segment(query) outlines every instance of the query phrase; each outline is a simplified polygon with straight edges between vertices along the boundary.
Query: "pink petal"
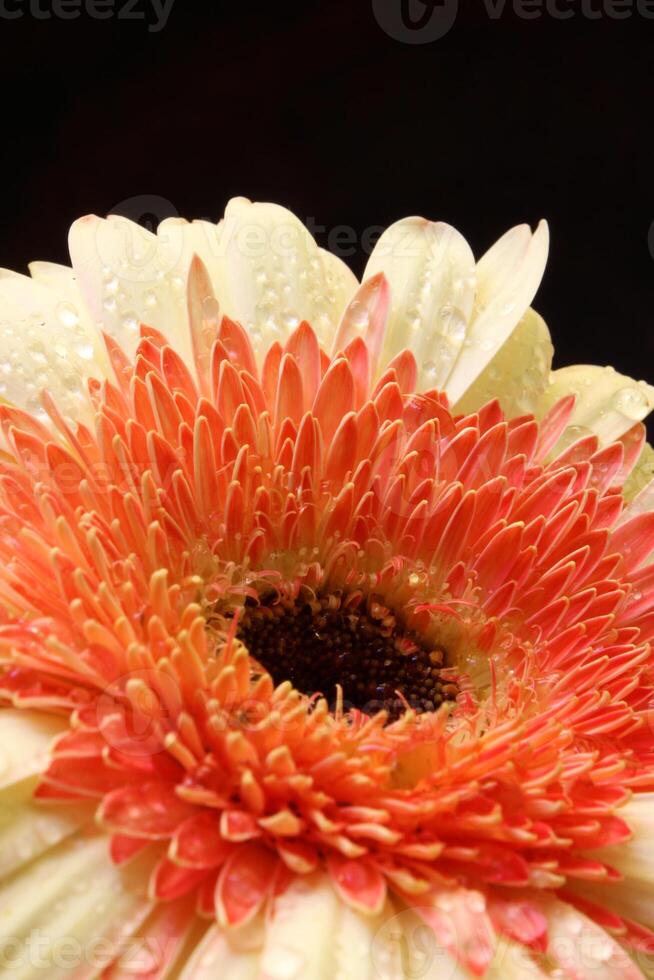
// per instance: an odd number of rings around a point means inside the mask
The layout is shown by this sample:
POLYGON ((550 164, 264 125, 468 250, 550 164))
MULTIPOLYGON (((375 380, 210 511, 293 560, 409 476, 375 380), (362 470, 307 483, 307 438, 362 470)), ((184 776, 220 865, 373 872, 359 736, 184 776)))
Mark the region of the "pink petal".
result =
POLYGON ((108 794, 102 802, 98 817, 104 827, 131 836, 156 840, 171 837, 181 822, 194 814, 194 808, 180 799, 175 792, 174 787, 166 783, 144 782, 118 789, 108 794))
POLYGON ((341 351, 357 336, 363 336, 370 353, 372 369, 374 374, 381 352, 387 323, 390 301, 390 291, 388 283, 383 273, 378 273, 365 281, 356 292, 345 310, 335 336, 333 350, 335 354, 341 351))
POLYGON ((177 866, 164 857, 154 868, 149 880, 149 893, 152 897, 162 901, 169 901, 180 897, 195 889, 203 880, 206 876, 207 872, 203 870, 188 869, 177 866))
POLYGON ((277 856, 262 846, 251 844, 239 848, 226 863, 223 867, 217 882, 215 895, 216 911, 219 923, 224 927, 241 926, 250 921, 256 914, 271 890, 278 861, 277 856))
POLYGON ((364 860, 351 860, 337 855, 333 855, 328 858, 327 866, 336 890, 345 902, 359 911, 373 915, 378 914, 384 906, 387 891, 386 880, 379 870, 371 862, 364 860))
POLYGON ((216 867, 223 863, 233 849, 221 836, 218 815, 206 811, 190 817, 179 826, 170 845, 169 855, 172 860, 183 866, 199 869, 216 867))

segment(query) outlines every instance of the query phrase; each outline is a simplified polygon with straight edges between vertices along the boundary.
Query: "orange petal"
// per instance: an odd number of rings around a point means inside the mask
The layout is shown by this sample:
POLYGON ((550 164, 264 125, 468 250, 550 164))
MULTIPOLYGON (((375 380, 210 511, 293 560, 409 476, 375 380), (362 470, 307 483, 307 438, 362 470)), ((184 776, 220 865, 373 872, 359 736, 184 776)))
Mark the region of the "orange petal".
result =
POLYGON ((273 852, 259 845, 245 845, 237 850, 223 867, 217 882, 215 896, 216 912, 219 923, 226 928, 245 925, 255 916, 272 888, 275 870, 278 864, 278 858, 273 852))
POLYGON ((387 890, 385 878, 373 864, 366 860, 352 860, 336 855, 328 857, 327 866, 337 892, 346 903, 361 912, 372 915, 379 914, 384 906, 387 890))

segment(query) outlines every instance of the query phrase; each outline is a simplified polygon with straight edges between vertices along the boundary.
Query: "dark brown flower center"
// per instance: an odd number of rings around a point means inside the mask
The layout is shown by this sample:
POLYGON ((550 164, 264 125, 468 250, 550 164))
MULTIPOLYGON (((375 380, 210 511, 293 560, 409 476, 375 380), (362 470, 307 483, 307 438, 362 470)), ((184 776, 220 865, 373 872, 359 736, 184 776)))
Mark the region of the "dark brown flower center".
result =
POLYGON ((353 602, 338 595, 317 596, 312 600, 265 597, 258 603, 247 602, 240 619, 238 635, 254 659, 269 672, 276 683, 289 680, 297 690, 308 695, 321 693, 332 705, 335 701, 337 684, 342 688, 345 708, 355 707, 369 714, 385 709, 391 718, 397 718, 409 706, 420 712, 436 710, 445 700, 453 700, 457 692, 457 687, 442 676, 446 655, 442 648, 427 645, 419 636, 403 629, 389 610, 373 602, 353 602))

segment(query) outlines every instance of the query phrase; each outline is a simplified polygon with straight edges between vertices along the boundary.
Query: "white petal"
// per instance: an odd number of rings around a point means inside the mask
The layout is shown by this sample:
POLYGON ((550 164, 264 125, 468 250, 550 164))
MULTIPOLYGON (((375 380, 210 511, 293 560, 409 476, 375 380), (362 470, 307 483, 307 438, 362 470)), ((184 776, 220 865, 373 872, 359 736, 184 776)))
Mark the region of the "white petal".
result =
POLYGON ((254 980, 261 977, 259 966, 260 955, 258 951, 241 951, 233 949, 224 931, 217 925, 209 928, 207 932, 179 974, 179 980, 215 980, 219 977, 223 980, 254 980))
POLYGON ((257 355, 261 357, 271 342, 278 339, 282 344, 303 319, 310 323, 324 348, 329 348, 345 305, 357 286, 356 278, 341 260, 319 248, 305 227, 291 212, 275 204, 250 202, 240 197, 229 201, 217 238, 217 256, 209 267, 222 311, 248 328, 257 355))
POLYGON ((65 719, 39 712, 2 707, 0 711, 0 878, 6 877, 74 832, 92 817, 88 807, 38 803, 32 798, 38 782, 38 775, 45 768, 53 739, 68 727, 65 719))
POLYGON ((138 931, 124 943, 124 951, 119 948, 117 958, 102 976, 102 980, 129 980, 140 977, 150 980, 166 980, 170 977, 179 977, 179 969, 195 951, 207 931, 207 923, 195 914, 193 899, 189 898, 181 901, 158 903, 144 922, 138 923, 138 931))
POLYGON ((36 776, 0 791, 0 879, 5 878, 79 829, 83 824, 91 819, 91 808, 77 805, 42 804, 34 801, 33 794, 38 781, 36 776))
POLYGON ((129 355, 133 354, 139 339, 139 326, 142 321, 160 330, 186 359, 190 354, 186 309, 186 274, 183 237, 174 221, 162 222, 159 234, 155 235, 125 217, 113 216, 103 220, 91 214, 74 222, 69 232, 69 245, 72 262, 80 288, 94 321, 117 341, 129 355))
POLYGON ((654 927, 654 854, 652 848, 652 828, 654 824, 654 792, 635 794, 626 804, 620 807, 618 814, 629 825, 633 835, 631 839, 616 845, 594 850, 588 857, 602 861, 615 868, 624 876, 623 880, 594 884, 579 882, 575 883, 575 891, 591 901, 613 910, 619 914, 645 924, 650 928, 654 927))
POLYGON ((337 932, 339 907, 340 903, 327 877, 316 874, 295 880, 285 892, 277 898, 267 928, 261 964, 263 974, 284 976, 283 969, 291 977, 300 977, 304 980, 323 980, 338 973, 333 951, 337 932))
POLYGON ((548 384, 551 368, 553 349, 549 331, 542 317, 532 309, 528 309, 518 325, 477 378, 453 407, 456 413, 472 413, 494 398, 498 398, 505 413, 508 417, 535 413, 548 384))
MULTIPOLYGON (((459 964, 444 947, 422 917, 411 908, 404 908, 394 911, 390 901, 383 914, 372 922, 373 932, 368 941, 371 961, 375 971, 363 975, 371 980, 408 980, 412 977, 418 976, 427 980, 469 980, 473 975, 459 964)), ((351 980, 356 980, 357 974, 353 971, 351 980)), ((371 921, 366 917, 363 923, 371 921)))
POLYGON ((117 215, 104 220, 91 216, 76 221, 70 231, 70 252, 81 289, 96 321, 131 354, 137 345, 139 321, 159 329, 188 361, 191 354, 186 303, 186 283, 192 256, 197 253, 208 268, 222 312, 239 321, 251 331, 255 349, 261 353, 274 338, 284 341, 303 318, 311 323, 324 346, 329 346, 344 306, 356 287, 356 279, 342 261, 320 250, 305 227, 290 211, 273 204, 256 204, 241 198, 230 201, 223 220, 217 225, 202 221, 189 223, 176 217, 164 220, 155 234, 117 215))
POLYGON ((654 448, 647 442, 643 448, 641 455, 632 471, 627 479, 623 488, 623 494, 626 499, 631 501, 630 508, 634 508, 633 514, 640 513, 646 509, 654 509, 654 448))
POLYGON ((654 793, 637 793, 619 811, 620 818, 626 821, 633 834, 631 839, 618 845, 595 850, 592 856, 616 868, 626 877, 633 881, 654 885, 654 852, 652 848, 652 829, 654 825, 654 793))
POLYGON ((548 957, 562 967, 564 976, 576 977, 580 980, 642 980, 642 975, 634 965, 625 949, 599 926, 573 907, 560 901, 543 900, 542 907, 548 919, 548 957))
POLYGON ((29 264, 29 268, 32 279, 43 284, 71 302, 80 309, 80 315, 85 317, 90 324, 91 319, 80 292, 74 270, 70 267, 43 261, 34 261, 29 264))
POLYGON ((150 911, 150 904, 126 887, 124 874, 110 863, 106 835, 77 835, 45 853, 0 886, 0 916, 5 947, 3 954, 3 969, 0 973, 15 980, 33 980, 38 976, 47 976, 49 980, 70 977, 72 973, 81 980, 95 976, 121 951, 121 940, 134 932, 150 911))
POLYGON ((382 366, 405 348, 410 348, 417 360, 420 372, 419 381, 421 387, 442 387, 462 347, 473 308, 475 285, 475 263, 471 250, 464 238, 453 227, 441 222, 431 222, 419 217, 409 217, 396 222, 383 233, 370 256, 364 275, 364 281, 382 271, 389 281, 391 293, 391 306, 381 359, 382 366))
POLYGON ((540 970, 531 956, 528 948, 520 944, 513 942, 500 935, 498 942, 495 955, 486 975, 486 980, 547 980, 552 974, 546 974, 540 970))
POLYGON ((39 712, 7 708, 1 708, 0 713, 0 789, 4 788, 42 771, 46 764, 49 748, 54 738, 68 727, 66 722, 60 717, 39 712))
POLYGON ((594 365, 575 365, 562 368, 552 372, 549 385, 541 400, 540 415, 545 414, 560 398, 573 393, 577 399, 571 425, 577 437, 585 431, 595 433, 604 444, 614 441, 649 413, 654 405, 654 388, 642 381, 638 382, 617 372, 613 368, 594 365))
POLYGON ((453 404, 459 400, 510 335, 528 308, 541 281, 547 259, 549 236, 546 222, 541 221, 532 236, 529 226, 523 225, 510 230, 481 258, 476 267, 477 285, 474 315, 467 334, 464 346, 447 380, 445 390, 453 404))
POLYGON ((81 305, 73 305, 66 296, 26 276, 14 276, 0 280, 0 397, 39 416, 44 416, 39 400, 41 391, 46 388, 56 400, 61 411, 72 418, 86 420, 90 417, 90 404, 86 389, 87 378, 106 376, 109 366, 101 339, 90 323, 81 305))

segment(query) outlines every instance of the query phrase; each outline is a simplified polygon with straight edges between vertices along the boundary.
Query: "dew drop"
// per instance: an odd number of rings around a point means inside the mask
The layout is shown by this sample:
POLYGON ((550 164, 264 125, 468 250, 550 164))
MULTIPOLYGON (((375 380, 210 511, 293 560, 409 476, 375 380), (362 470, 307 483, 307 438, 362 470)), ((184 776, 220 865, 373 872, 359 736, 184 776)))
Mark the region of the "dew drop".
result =
POLYGON ((468 895, 466 899, 466 903, 469 910, 474 913, 480 913, 484 911, 486 907, 486 902, 484 897, 481 893, 472 891, 468 895))
POLYGON ((208 321, 215 322, 219 319, 220 313, 219 303, 215 297, 211 296, 207 296, 202 301, 201 307, 202 311, 202 318, 208 321))
POLYGON ((639 389, 635 387, 626 387, 619 390, 615 395, 613 401, 614 407, 624 414, 629 418, 638 420, 647 408, 647 400, 644 393, 639 389))
POLYGON ((74 349, 78 356, 84 360, 92 360, 94 355, 93 346, 90 342, 85 340, 76 344, 74 349))
POLYGON ((77 311, 73 305, 69 303, 62 302, 57 305, 56 310, 58 318, 64 327, 72 329, 79 324, 79 317, 77 311))
POLYGON ((30 345, 28 349, 32 360, 35 365, 46 366, 48 361, 44 346, 41 342, 35 342, 30 345))
POLYGON ((609 961, 613 954, 613 949, 610 942, 608 941, 602 943, 593 950, 594 958, 601 963, 605 963, 609 961))
POLYGON ((478 349, 484 352, 489 352, 495 349, 498 343, 492 338, 488 337, 483 337, 477 342, 478 349))
POLYGON ((36 830, 39 837, 43 842, 49 845, 55 844, 59 838, 59 834, 56 827, 47 819, 44 819, 37 821, 36 830))
POLYGON ((261 963, 263 973, 272 980, 294 980, 301 976, 306 963, 305 957, 295 950, 288 947, 279 945, 271 948, 264 953, 261 963))
POLYGON ((443 334, 456 343, 461 343, 465 338, 467 323, 460 311, 450 304, 447 304, 440 309, 439 314, 443 324, 443 334))
POLYGON ((355 300, 350 304, 349 311, 349 316, 351 324, 355 327, 361 329, 365 329, 369 323, 369 313, 367 308, 364 303, 355 300))
POLYGON ((298 316, 294 313, 290 311, 286 311, 282 313, 282 321, 287 328, 292 330, 296 328, 299 324, 299 320, 298 316))

